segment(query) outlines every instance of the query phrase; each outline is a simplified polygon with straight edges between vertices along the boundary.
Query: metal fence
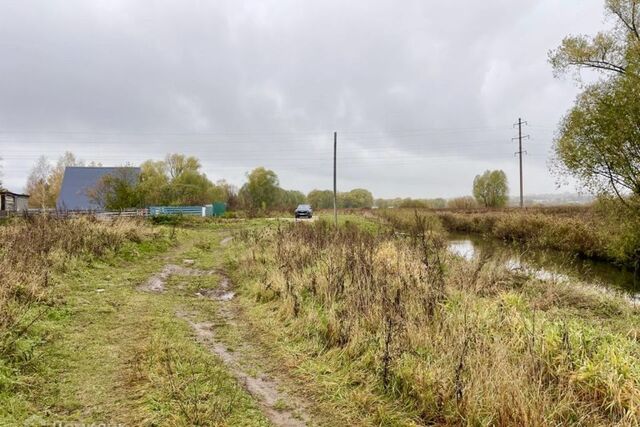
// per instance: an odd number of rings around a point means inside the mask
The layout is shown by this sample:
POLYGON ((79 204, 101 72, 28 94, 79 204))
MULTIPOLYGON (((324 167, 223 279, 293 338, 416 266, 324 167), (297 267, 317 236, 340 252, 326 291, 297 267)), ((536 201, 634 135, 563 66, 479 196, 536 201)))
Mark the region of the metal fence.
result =
POLYGON ((226 203, 217 202, 206 206, 154 206, 142 209, 128 209, 117 211, 79 210, 37 209, 30 209, 18 212, 12 211, 0 211, 0 217, 17 216, 45 215, 63 218, 69 217, 91 215, 101 219, 124 217, 141 217, 163 215, 199 216, 203 217, 220 216, 226 212, 226 203))
POLYGON ((30 216, 43 215, 60 218, 64 218, 82 216, 94 216, 98 218, 132 217, 145 217, 149 214, 148 209, 130 209, 118 211, 77 210, 38 209, 32 208, 22 211, 0 211, 0 217, 19 216, 30 216))
POLYGON ((149 215, 153 216, 162 215, 173 215, 196 216, 200 216, 204 217, 211 216, 222 216, 226 211, 226 204, 222 203, 215 203, 204 206, 155 206, 149 207, 149 215))
POLYGON ((173 215, 196 216, 206 216, 206 207, 202 206, 153 206, 149 208, 149 215, 153 216, 162 215, 173 215))
POLYGON ((124 210, 120 211, 100 212, 95 215, 99 217, 101 216, 107 218, 116 217, 145 217, 149 215, 149 209, 136 209, 134 210, 124 210))

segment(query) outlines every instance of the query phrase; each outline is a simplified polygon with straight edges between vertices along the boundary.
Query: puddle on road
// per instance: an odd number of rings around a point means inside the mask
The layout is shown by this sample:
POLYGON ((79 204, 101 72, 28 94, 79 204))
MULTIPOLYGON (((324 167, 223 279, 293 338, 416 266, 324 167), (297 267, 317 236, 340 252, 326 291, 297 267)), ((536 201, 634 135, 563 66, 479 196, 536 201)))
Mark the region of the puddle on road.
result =
POLYGON ((153 275, 143 284, 138 287, 139 290, 150 292, 159 293, 164 292, 167 280, 173 275, 190 276, 201 276, 214 274, 214 272, 185 267, 173 264, 169 264, 164 266, 161 271, 153 275))

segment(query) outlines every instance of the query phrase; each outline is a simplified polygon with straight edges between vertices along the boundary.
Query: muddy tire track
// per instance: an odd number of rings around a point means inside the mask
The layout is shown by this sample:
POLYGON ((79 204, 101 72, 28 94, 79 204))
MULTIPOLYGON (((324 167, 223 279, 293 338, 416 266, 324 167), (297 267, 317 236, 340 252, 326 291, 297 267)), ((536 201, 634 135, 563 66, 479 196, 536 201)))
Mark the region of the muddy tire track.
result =
MULTIPOLYGON (((230 279, 223 270, 200 270, 193 267, 194 261, 184 259, 182 265, 169 263, 136 288, 140 291, 161 294, 166 291, 166 283, 172 275, 187 276, 220 275, 221 281, 215 288, 204 288, 195 293, 194 297, 211 299, 216 306, 219 317, 218 323, 197 321, 198 313, 179 311, 175 315, 189 324, 193 331, 195 339, 223 362, 228 371, 245 390, 254 398, 265 415, 274 425, 284 427, 301 427, 313 425, 307 410, 309 406, 299 398, 284 392, 279 381, 266 374, 250 374, 241 366, 248 356, 243 356, 243 350, 248 351, 253 348, 249 342, 242 343, 237 351, 232 352, 216 337, 215 328, 222 323, 226 327, 237 328, 242 327, 241 320, 236 315, 237 310, 233 300, 236 295, 230 279)), ((234 238, 229 236, 221 240, 221 246, 227 246, 234 238)))
POLYGON ((282 390, 278 382, 266 375, 252 375, 246 372, 240 364, 241 358, 236 352, 231 352, 220 342, 215 338, 215 324, 211 322, 198 322, 193 319, 193 314, 180 312, 176 315, 183 319, 191 326, 198 341, 221 359, 229 371, 244 388, 255 398, 263 412, 274 425, 284 427, 302 427, 311 425, 310 418, 306 412, 304 404, 282 390))

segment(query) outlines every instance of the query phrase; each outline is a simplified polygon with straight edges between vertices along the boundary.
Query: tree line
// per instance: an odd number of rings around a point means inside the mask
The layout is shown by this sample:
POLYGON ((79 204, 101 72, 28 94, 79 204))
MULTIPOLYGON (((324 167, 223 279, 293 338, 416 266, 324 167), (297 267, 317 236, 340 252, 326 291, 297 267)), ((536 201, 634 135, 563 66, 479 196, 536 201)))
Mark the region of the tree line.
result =
MULTIPOLYGON (((294 209, 298 204, 307 203, 318 209, 333 207, 333 192, 329 190, 313 190, 308 195, 296 190, 288 190, 281 188, 278 176, 274 171, 259 166, 246 175, 247 181, 239 188, 223 180, 211 181, 202 170, 202 165, 196 157, 176 153, 167 155, 164 160, 147 160, 140 165, 139 173, 129 165, 117 168, 114 173, 104 175, 95 186, 86 190, 88 198, 105 209, 114 210, 151 206, 205 205, 215 202, 225 202, 229 208, 255 211, 281 209, 294 209)), ((61 189, 65 168, 76 166, 103 166, 94 162, 88 163, 77 158, 73 153, 67 152, 53 164, 44 156, 40 157, 29 174, 25 190, 31 196, 29 200, 30 206, 34 208, 55 208, 57 199, 61 189)), ((366 189, 355 189, 348 192, 338 193, 337 199, 339 208, 371 208, 373 204, 373 195, 366 189)))
MULTIPOLYGON (((278 176, 274 171, 259 166, 246 175, 247 181, 239 188, 223 180, 212 182, 203 171, 200 161, 196 157, 175 153, 166 155, 165 160, 148 160, 142 163, 139 170, 126 165, 109 174, 103 176, 95 186, 86 190, 88 196, 93 202, 110 210, 152 206, 206 205, 215 202, 225 202, 232 211, 236 209, 258 211, 293 208, 299 204, 308 203, 317 209, 334 208, 333 191, 315 189, 306 194, 296 190, 288 190, 281 188, 278 176)), ((507 203, 508 188, 504 171, 488 171, 474 179, 473 192, 475 199, 468 196, 447 200, 443 198, 427 199, 396 198, 392 199, 375 199, 368 189, 358 188, 337 194, 337 208, 344 208, 446 208, 471 208, 479 206, 500 207, 507 203)), ((26 190, 30 195, 29 205, 34 208, 55 208, 66 167, 81 166, 102 166, 96 162, 87 163, 77 158, 73 153, 67 152, 52 165, 46 157, 39 158, 29 174, 26 190)))
POLYGON ((471 209, 479 207, 498 208, 506 206, 509 200, 509 191, 507 177, 503 170, 495 170, 493 171, 486 171, 482 174, 476 176, 473 182, 472 191, 473 196, 466 196, 449 199, 440 198, 428 199, 397 198, 387 199, 376 199, 375 204, 377 208, 413 208, 440 209, 444 208, 459 209, 471 209))

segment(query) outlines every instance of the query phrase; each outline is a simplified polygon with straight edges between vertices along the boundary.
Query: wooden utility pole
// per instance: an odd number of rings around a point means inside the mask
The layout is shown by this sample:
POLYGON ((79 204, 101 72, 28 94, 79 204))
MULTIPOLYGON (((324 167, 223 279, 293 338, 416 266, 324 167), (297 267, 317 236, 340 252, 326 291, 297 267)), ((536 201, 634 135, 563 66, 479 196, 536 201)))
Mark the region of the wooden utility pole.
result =
POLYGON ((338 225, 337 212, 337 185, 336 180, 337 176, 336 172, 337 166, 337 132, 334 132, 334 145, 333 168, 333 196, 334 216, 334 220, 336 229, 338 225))
POLYGON ((522 150, 522 142, 524 138, 529 138, 529 135, 523 136, 522 133, 522 125, 527 123, 525 120, 524 123, 520 117, 517 123, 513 125, 518 127, 518 137, 512 139, 517 139, 519 143, 519 150, 514 154, 519 156, 519 171, 520 183, 519 181, 520 187, 520 208, 524 208, 523 191, 523 164, 522 155, 527 152, 522 150))

